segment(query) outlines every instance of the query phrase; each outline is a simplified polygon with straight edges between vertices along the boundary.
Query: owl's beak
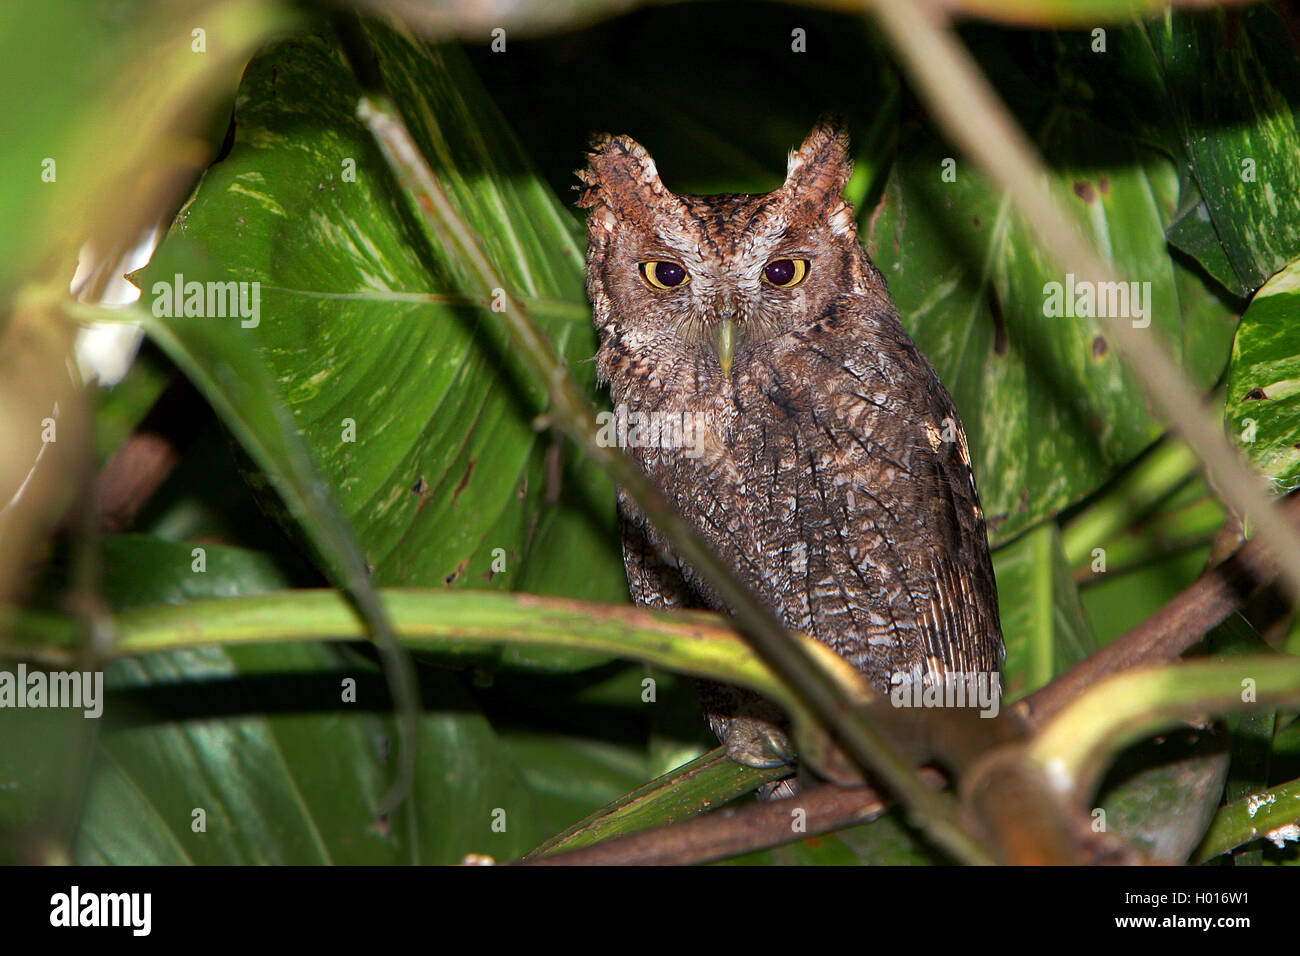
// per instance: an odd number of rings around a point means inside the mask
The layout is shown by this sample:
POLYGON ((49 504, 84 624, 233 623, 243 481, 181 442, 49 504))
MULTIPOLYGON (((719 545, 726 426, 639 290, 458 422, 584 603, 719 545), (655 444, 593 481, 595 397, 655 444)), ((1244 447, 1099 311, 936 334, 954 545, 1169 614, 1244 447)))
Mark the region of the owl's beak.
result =
POLYGON ((736 330, 734 321, 729 318, 723 318, 718 324, 714 332, 714 343, 720 366, 724 376, 729 377, 732 365, 736 338, 736 330))

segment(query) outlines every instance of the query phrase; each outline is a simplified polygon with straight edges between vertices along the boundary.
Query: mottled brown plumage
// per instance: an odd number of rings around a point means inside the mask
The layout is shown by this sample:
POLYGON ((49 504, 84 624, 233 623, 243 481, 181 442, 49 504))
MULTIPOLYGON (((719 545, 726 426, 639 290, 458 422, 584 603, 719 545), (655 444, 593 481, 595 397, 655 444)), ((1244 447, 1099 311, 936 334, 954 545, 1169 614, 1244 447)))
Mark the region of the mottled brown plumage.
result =
MULTIPOLYGON (((747 586, 791 629, 805 631, 849 660, 883 693, 900 677, 996 671, 1004 654, 991 563, 964 433, 951 398, 901 325, 882 276, 859 244, 852 208, 840 196, 851 170, 845 135, 837 124, 823 120, 791 157, 785 184, 767 195, 677 196, 663 186, 650 155, 626 136, 602 137, 593 146, 579 204, 589 209, 587 285, 601 342, 596 364, 617 409, 687 415, 703 426, 695 455, 679 447, 628 448, 633 457, 747 586)), ((629 499, 620 495, 625 561, 632 596, 639 605, 725 607, 689 566, 682 565, 629 499)), ((769 766, 790 758, 771 706, 735 689, 710 687, 703 692, 711 723, 734 759, 769 766)))

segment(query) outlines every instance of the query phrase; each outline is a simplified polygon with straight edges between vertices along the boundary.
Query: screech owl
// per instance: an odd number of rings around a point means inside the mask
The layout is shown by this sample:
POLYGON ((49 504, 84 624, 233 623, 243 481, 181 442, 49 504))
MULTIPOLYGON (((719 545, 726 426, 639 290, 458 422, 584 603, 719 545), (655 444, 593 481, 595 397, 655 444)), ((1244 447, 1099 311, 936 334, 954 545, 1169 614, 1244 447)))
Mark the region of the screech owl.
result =
MULTIPOLYGON (((1004 654, 993 571, 966 440, 953 402, 930 364, 904 331, 882 275, 860 245, 853 210, 841 195, 851 171, 847 137, 838 121, 824 118, 790 157, 784 185, 764 195, 678 195, 665 188, 647 151, 627 136, 598 136, 582 171, 579 206, 588 209, 587 288, 599 334, 598 379, 609 386, 616 415, 697 426, 694 444, 653 440, 658 432, 645 428, 626 450, 749 589, 790 629, 804 631, 846 658, 884 693, 900 677, 931 679, 946 673, 996 673, 1004 654)), ((633 599, 641 606, 727 609, 620 491, 619 504, 626 570, 633 599)), ((758 767, 791 762, 778 710, 749 692, 707 684, 700 690, 711 725, 733 759, 758 767)))

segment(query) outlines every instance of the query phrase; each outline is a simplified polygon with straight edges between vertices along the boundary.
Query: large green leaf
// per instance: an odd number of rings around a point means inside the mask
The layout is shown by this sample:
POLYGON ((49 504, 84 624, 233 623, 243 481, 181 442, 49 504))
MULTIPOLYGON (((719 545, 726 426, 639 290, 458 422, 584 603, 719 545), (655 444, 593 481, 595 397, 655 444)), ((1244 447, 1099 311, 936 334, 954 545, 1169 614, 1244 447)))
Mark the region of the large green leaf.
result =
MULTIPOLYGON (((210 170, 141 280, 149 303, 154 285, 181 273, 186 280, 261 282, 261 321, 254 330, 233 319, 166 319, 169 332, 183 341, 201 323, 267 363, 327 483, 339 497, 378 582, 389 584, 467 583, 502 587, 516 581, 537 522, 545 510, 541 445, 530 423, 542 403, 478 313, 491 304, 460 299, 457 264, 420 232, 368 135, 351 114, 360 90, 335 48, 308 36, 279 44, 250 63, 240 92, 231 154, 210 170)), ((590 356, 594 343, 581 291, 581 255, 572 221, 534 177, 456 51, 427 49, 381 26, 367 33, 391 91, 465 221, 475 228, 515 295, 533 302, 548 332, 574 364, 590 356)), ((607 482, 584 523, 572 522, 569 531, 603 555, 612 497, 607 482)), ((236 389, 240 370, 236 364, 221 387, 236 389)))
MULTIPOLYGON (((472 852, 512 859, 553 832, 650 777, 639 675, 620 668, 598 707, 588 699, 609 679, 577 681, 566 687, 553 678, 537 678, 524 695, 518 679, 487 697, 547 699, 530 730, 490 721, 479 711, 479 692, 468 692, 454 674, 438 668, 421 668, 421 691, 428 708, 420 720, 418 742, 421 757, 411 798, 386 820, 373 815, 390 775, 396 737, 389 699, 375 663, 343 645, 298 643, 181 650, 148 654, 112 663, 106 670, 108 700, 75 849, 76 861, 88 863, 451 863, 472 852), (344 702, 342 682, 350 677, 357 683, 356 703, 344 702), (195 809, 205 810, 207 832, 192 829, 195 809), (493 812, 505 810, 505 831, 493 830, 493 812), (612 731, 618 723, 631 729, 623 738, 612 731)), ((200 572, 191 545, 129 534, 105 540, 105 597, 119 610, 157 602, 183 604, 206 597, 257 594, 292 582, 260 552, 206 544, 200 572)), ((24 793, 40 793, 46 775, 69 771, 46 756, 32 769, 7 763, 15 794, 0 807, 0 820, 19 828, 42 819, 24 793)), ((46 733, 59 713, 41 712, 46 733)))
POLYGON ((1062 549, 1060 534, 1054 522, 1045 522, 994 554, 1003 632, 1008 653, 1003 670, 1004 691, 1010 700, 1034 691, 1095 651, 1097 644, 1062 549))
POLYGON ((1300 259, 1289 264, 1256 293, 1240 324, 1232 352, 1224 419, 1230 434, 1238 440, 1252 464, 1282 492, 1296 487, 1300 476, 1300 259))
MULTIPOLYGON (((1179 167, 1178 210, 1166 231, 1171 245, 1191 257, 1235 298, 1248 295, 1295 254, 1300 237, 1300 210, 1292 198, 1300 187, 1300 136, 1296 132, 1295 108, 1300 102, 1300 73, 1287 27, 1272 4, 1256 4, 1250 9, 1161 14, 1142 23, 1106 28, 1104 39, 1084 33, 1031 34, 1015 45, 1026 49, 1037 82, 1065 104, 1166 152, 1179 167)), ((994 58, 1006 50, 1005 34, 991 47, 994 58)))
POLYGON ((105 734, 75 853, 80 862, 129 863, 451 863, 472 852, 511 857, 528 848, 541 834, 533 801, 505 747, 484 717, 460 712, 474 704, 446 675, 427 674, 422 691, 438 704, 421 718, 418 740, 422 755, 410 799, 387 819, 374 816, 390 777, 395 738, 390 702, 374 666, 335 646, 295 645, 200 650, 151 655, 114 664, 107 670, 117 716, 105 734), (356 680, 358 704, 340 704, 344 680, 356 680), (504 832, 493 830, 493 812, 504 810, 504 832), (204 810, 206 830, 194 830, 195 810, 204 810))
POLYGON ((1164 16, 1147 25, 1153 51, 1166 84, 1167 96, 1196 189, 1182 203, 1187 212, 1170 232, 1171 242, 1198 258, 1231 292, 1248 295, 1300 251, 1300 148, 1295 111, 1300 99, 1300 69, 1288 30, 1270 4, 1239 13, 1209 12, 1199 16, 1164 16), (1223 251, 1212 248, 1211 229, 1223 251), (1222 269, 1225 258, 1231 272, 1222 269))
MULTIPOLYGON (((152 307, 155 283, 171 280, 261 282, 261 321, 247 329, 236 319, 161 317, 155 332, 218 405, 238 403, 264 363, 281 395, 260 401, 265 415, 282 397, 326 482, 341 501, 378 581, 508 586, 529 566, 529 582, 540 590, 610 598, 626 595, 612 531, 612 492, 602 475, 581 459, 551 473, 563 481, 548 488, 543 467, 546 448, 531 427, 541 403, 499 341, 483 331, 477 304, 459 297, 458 264, 421 233, 368 136, 351 115, 359 89, 337 52, 323 39, 305 38, 279 44, 250 64, 240 94, 231 154, 208 173, 140 282, 152 307), (534 539, 550 551, 527 561, 534 539), (356 442, 346 441, 344 418, 354 421, 356 442), (574 575, 579 555, 592 566, 574 575)), ((314 713, 285 716, 247 699, 237 715, 190 733, 193 715, 181 707, 158 715, 147 727, 114 734, 109 747, 123 750, 98 775, 86 833, 97 840, 129 809, 112 788, 125 774, 140 795, 171 810, 148 847, 165 837, 204 857, 176 815, 177 807, 224 804, 222 794, 182 786, 200 767, 223 764, 238 750, 279 754, 265 784, 230 822, 246 821, 227 851, 244 859, 379 861, 395 851, 400 859, 449 861, 470 850, 511 857, 541 840, 536 803, 513 761, 542 745, 525 740, 505 745, 454 676, 426 677, 415 797, 386 824, 396 848, 375 846, 365 820, 376 804, 367 780, 383 768, 374 742, 388 732, 379 714, 352 716, 337 702, 337 648, 224 652, 210 665, 230 682, 260 668, 301 674, 297 682, 334 694, 302 704, 314 713), (337 764, 359 768, 342 797, 307 800, 294 792, 330 793, 316 778, 337 764), (312 822, 316 843, 301 835, 280 843, 259 839, 259 829, 283 817, 312 822), (507 810, 509 838, 492 838, 489 814, 497 806, 507 810)), ((570 360, 586 359, 592 348, 573 223, 537 181, 454 51, 431 52, 386 28, 372 27, 367 36, 390 87, 455 201, 519 296, 529 300, 570 360)), ((288 470, 271 420, 250 414, 235 434, 274 479, 288 470)), ((627 785, 627 757, 606 771, 590 766, 567 805, 577 817, 608 799, 610 771, 627 785)), ((116 675, 148 697, 179 663, 168 660, 161 670, 116 675)), ((551 743, 552 766, 574 770, 575 745, 551 743)), ((642 755, 633 783, 651 775, 642 755)))
MULTIPOLYGON (((927 135, 915 133, 905 140, 879 208, 869 214, 868 248, 888 280, 904 322, 951 392, 963 417, 992 538, 1001 541, 1097 488, 1160 433, 1139 385, 1102 337, 1093 318, 1050 317, 1046 314, 1047 282, 1067 283, 1067 275, 1041 253, 1002 197, 973 169, 954 165, 955 181, 945 182, 943 162, 951 151, 927 135)), ((1056 158, 1052 183, 1125 280, 1146 284, 1149 326, 1204 386, 1217 377, 1230 328, 1226 309, 1207 306, 1207 293, 1181 281, 1165 247, 1164 227, 1172 213, 1177 181, 1172 165, 1078 117, 1049 110, 1038 133, 1048 156, 1056 158)))
POLYGON ((974 31, 977 37, 993 36, 993 41, 980 47, 985 64, 1007 74, 1009 59, 1025 69, 1016 82, 1002 84, 1002 94, 1015 99, 1026 89, 1042 90, 1063 106, 1117 132, 1158 148, 1174 159, 1180 172, 1177 211, 1166 229, 1170 244, 1193 259, 1234 297, 1247 296, 1296 253, 1300 235, 1300 208, 1293 199, 1300 187, 1300 142, 1295 115, 1300 99, 1300 73, 1288 27, 1273 4, 1257 4, 1246 10, 1164 13, 1146 20, 1089 32, 1025 33, 1012 38, 1004 31, 974 31))

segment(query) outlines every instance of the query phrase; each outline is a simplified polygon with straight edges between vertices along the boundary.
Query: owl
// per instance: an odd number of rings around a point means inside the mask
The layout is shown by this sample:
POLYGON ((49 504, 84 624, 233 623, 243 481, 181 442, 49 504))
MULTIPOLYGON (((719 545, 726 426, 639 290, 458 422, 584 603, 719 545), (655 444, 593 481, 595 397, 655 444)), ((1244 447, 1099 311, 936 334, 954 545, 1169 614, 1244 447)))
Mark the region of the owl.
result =
MULTIPOLYGON (((597 378, 609 387, 619 443, 744 584, 789 629, 804 632, 838 652, 884 694, 901 681, 934 680, 946 674, 996 674, 1004 654, 993 571, 966 439, 951 397, 903 328, 883 277, 860 245, 853 209, 841 195, 852 168, 842 124, 823 118, 789 159, 784 184, 768 194, 698 196, 670 192, 647 151, 627 136, 598 136, 581 171, 579 206, 588 210, 586 283, 599 336, 597 378)), ((629 591, 639 606, 728 609, 620 490, 619 513, 629 591)), ((768 768, 793 761, 780 711, 751 692, 707 683, 700 692, 711 725, 733 760, 768 768)))

